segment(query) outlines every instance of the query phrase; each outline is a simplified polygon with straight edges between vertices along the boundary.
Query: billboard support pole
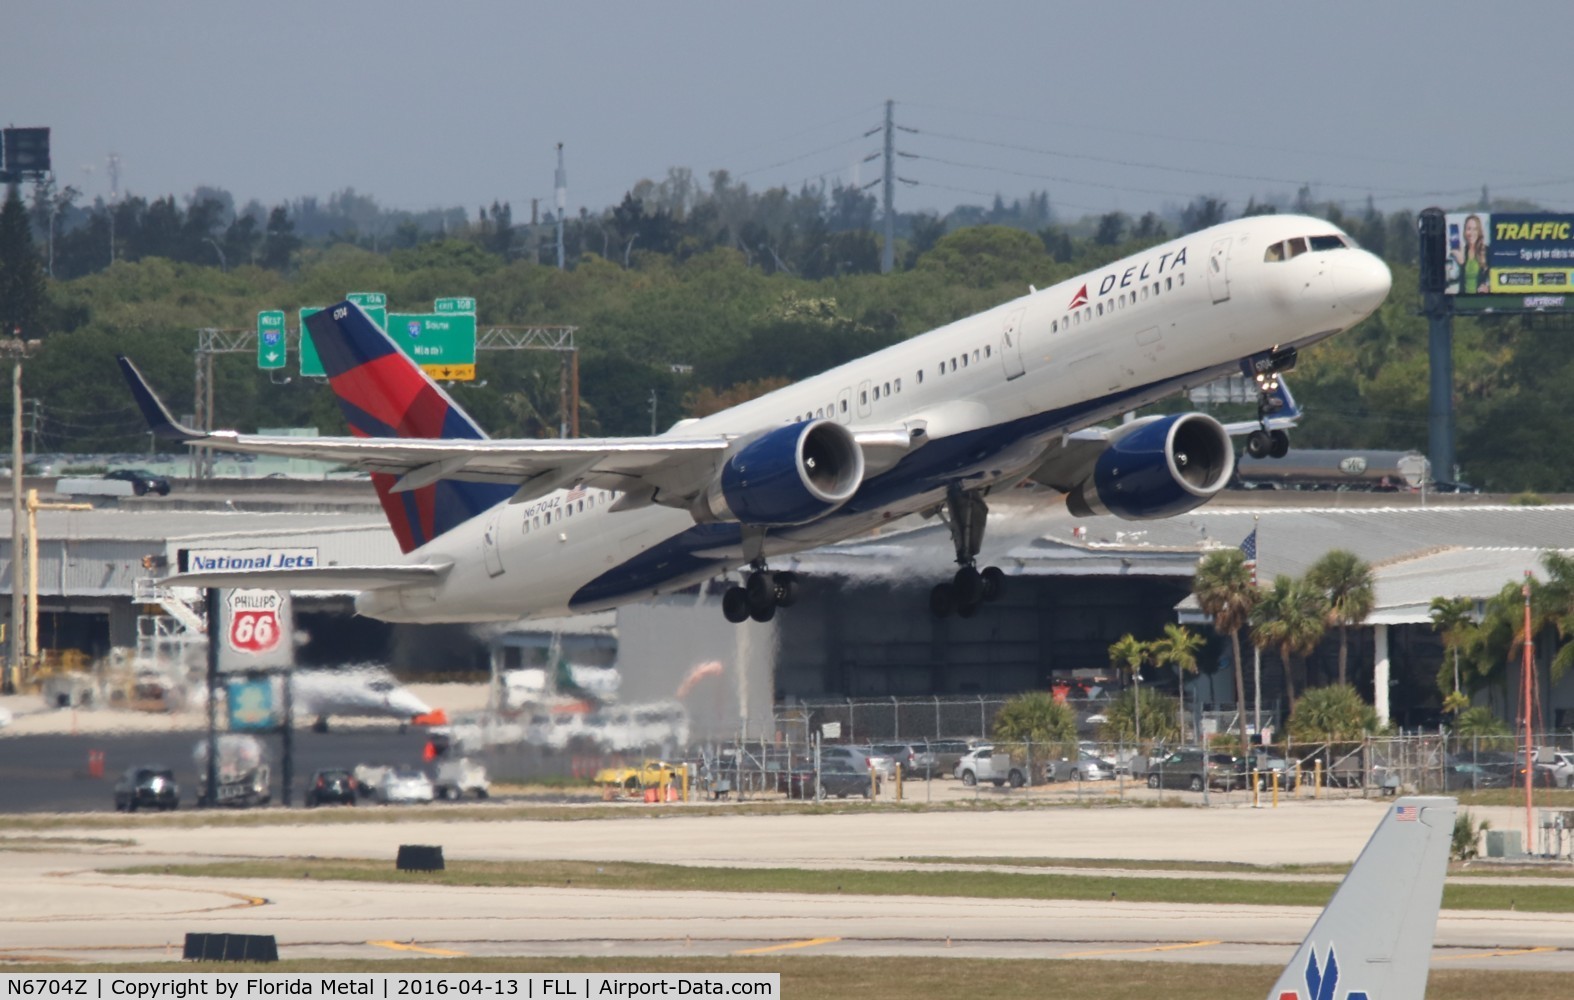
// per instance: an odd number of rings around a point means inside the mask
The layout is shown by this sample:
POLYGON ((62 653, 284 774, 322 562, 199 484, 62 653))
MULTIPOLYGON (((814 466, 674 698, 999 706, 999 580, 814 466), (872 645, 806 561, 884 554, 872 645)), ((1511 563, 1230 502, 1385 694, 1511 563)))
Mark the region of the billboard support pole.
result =
POLYGON ((1453 373, 1452 345, 1453 337, 1453 314, 1444 294, 1428 293, 1424 297, 1424 311, 1428 321, 1430 386, 1429 395, 1429 442, 1428 453, 1434 480, 1455 481, 1454 411, 1452 395, 1453 373))
POLYGON ((210 808, 217 806, 218 764, 216 724, 216 708, 219 674, 220 640, 220 589, 213 587, 205 589, 206 628, 208 641, 207 658, 207 762, 205 778, 206 792, 202 802, 210 808))

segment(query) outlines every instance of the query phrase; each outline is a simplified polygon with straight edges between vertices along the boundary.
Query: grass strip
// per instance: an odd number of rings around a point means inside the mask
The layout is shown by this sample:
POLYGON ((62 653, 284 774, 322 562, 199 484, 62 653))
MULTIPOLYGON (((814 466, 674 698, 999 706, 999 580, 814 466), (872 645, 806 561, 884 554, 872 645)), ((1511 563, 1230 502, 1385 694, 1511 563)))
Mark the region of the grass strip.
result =
MULTIPOLYGON (((391 861, 304 858, 285 860, 260 860, 117 869, 134 873, 196 877, 300 879, 500 887, 569 887, 645 891, 768 892, 812 894, 899 895, 1001 899, 1113 900, 1148 903, 1263 904, 1323 907, 1337 888, 1331 883, 1281 882, 1273 880, 1222 880, 1102 875, 1023 874, 982 871, 882 871, 697 867, 648 863, 564 861, 455 861, 438 873, 398 872, 391 861)), ((1444 908, 1467 910, 1515 910, 1537 912, 1574 912, 1574 894, 1562 886, 1515 886, 1447 884, 1444 891, 1444 908)))

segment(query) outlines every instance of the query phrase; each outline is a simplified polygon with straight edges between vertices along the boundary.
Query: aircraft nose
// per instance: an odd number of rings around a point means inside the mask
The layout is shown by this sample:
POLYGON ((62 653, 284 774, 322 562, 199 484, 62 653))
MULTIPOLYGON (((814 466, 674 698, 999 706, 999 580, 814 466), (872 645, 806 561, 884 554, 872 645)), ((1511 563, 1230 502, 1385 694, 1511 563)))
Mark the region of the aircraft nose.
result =
POLYGON ((1332 275, 1339 303, 1358 321, 1376 311, 1386 298, 1391 288, 1392 276, 1388 267, 1378 256, 1363 250, 1355 250, 1352 254, 1341 255, 1332 275))

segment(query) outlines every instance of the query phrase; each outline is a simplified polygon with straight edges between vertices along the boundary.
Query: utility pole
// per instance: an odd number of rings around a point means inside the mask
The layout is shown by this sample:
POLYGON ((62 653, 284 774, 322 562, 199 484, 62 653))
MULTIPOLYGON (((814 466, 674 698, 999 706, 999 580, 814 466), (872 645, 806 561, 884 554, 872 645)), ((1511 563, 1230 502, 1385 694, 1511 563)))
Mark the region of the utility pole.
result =
POLYGON ((11 494, 12 538, 10 558, 11 568, 11 614, 8 632, 8 658, 4 689, 9 692, 16 692, 21 679, 20 673, 22 650, 22 624, 24 617, 24 604, 22 558, 23 542, 22 497, 24 458, 22 447, 22 360, 20 339, 13 369, 12 459, 11 494))
POLYGON ((557 164, 555 176, 555 193, 557 214, 556 227, 556 261, 558 270, 565 270, 564 228, 567 207, 566 172, 564 165, 563 143, 559 142, 557 146, 557 164))
POLYGON ((895 237, 894 194, 895 173, 894 164, 895 153, 894 138, 894 101, 888 99, 885 108, 883 154, 884 160, 882 200, 883 204, 884 244, 882 249, 881 274, 889 274, 894 268, 894 241, 895 237))

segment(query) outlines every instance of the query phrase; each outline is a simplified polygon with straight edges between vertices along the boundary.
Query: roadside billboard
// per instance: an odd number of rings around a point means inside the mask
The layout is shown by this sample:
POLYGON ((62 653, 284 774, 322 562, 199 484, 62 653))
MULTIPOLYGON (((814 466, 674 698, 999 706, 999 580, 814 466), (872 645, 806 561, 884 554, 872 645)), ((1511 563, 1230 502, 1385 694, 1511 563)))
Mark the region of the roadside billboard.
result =
POLYGON ((1459 212, 1445 215, 1444 266, 1444 294, 1456 296, 1456 309, 1517 307, 1528 309, 1564 309, 1567 305, 1567 297, 1574 282, 1574 215, 1543 213, 1499 212, 1459 212))

